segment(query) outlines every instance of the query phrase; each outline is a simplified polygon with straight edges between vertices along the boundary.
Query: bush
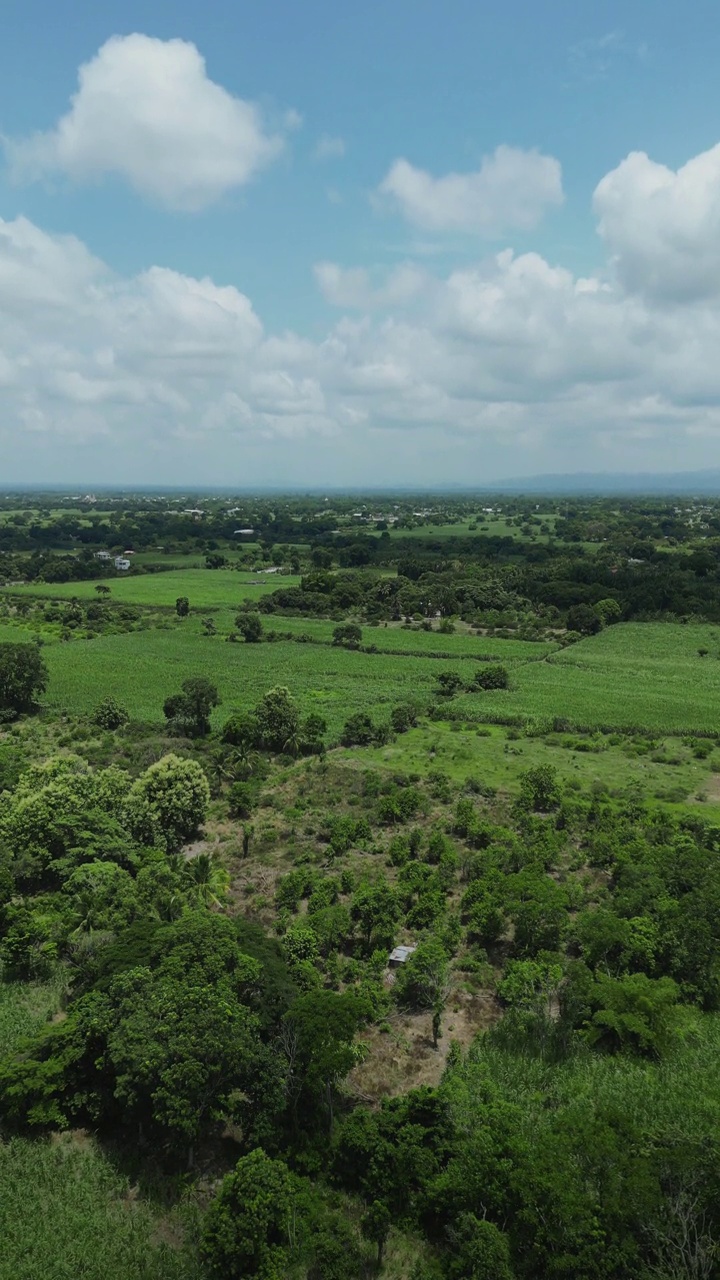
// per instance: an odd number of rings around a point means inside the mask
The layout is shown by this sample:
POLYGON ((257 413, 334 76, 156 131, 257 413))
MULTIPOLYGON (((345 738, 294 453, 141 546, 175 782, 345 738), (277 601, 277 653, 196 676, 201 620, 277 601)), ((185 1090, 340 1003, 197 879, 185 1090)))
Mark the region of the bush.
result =
POLYGON ((473 688, 488 690, 497 689, 507 689, 509 685, 509 673, 503 665, 491 665, 478 669, 475 673, 472 684, 473 688))
POLYGON ((346 647, 355 649, 359 647, 362 641, 362 631, 360 625, 349 623, 334 628, 332 641, 333 645, 346 647))
POLYGON ((346 721, 341 736, 341 743, 345 746, 365 746, 370 745, 375 741, 376 731, 370 716, 365 713, 357 713, 346 721))
POLYGON ((91 718, 95 725, 106 730, 116 730, 128 721, 130 717, 128 710, 124 707, 113 697, 109 695, 102 700, 95 709, 91 718))
POLYGON ((417 713, 414 707, 410 704, 400 704, 393 708, 390 714, 390 723, 392 730, 396 733, 403 733, 417 725, 417 713))
POLYGON ((258 613, 246 613, 240 612, 237 616, 235 622, 237 629, 243 636, 246 643, 257 643, 261 641, 263 633, 263 623, 258 613))
POLYGON ((231 785, 228 795, 229 807, 231 816, 245 819, 251 816, 254 805, 254 790, 248 782, 237 781, 231 785))

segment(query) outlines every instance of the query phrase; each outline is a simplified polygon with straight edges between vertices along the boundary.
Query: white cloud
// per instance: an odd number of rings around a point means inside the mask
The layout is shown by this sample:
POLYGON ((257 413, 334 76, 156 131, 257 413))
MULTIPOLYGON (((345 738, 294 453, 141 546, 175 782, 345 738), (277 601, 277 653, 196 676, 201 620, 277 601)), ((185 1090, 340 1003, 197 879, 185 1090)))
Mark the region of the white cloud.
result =
POLYGON ((382 284, 374 287, 369 270, 362 268, 346 269, 332 262, 321 262, 314 267, 315 277, 322 294, 331 305, 347 309, 371 310, 405 305, 428 285, 429 278, 427 274, 411 263, 400 265, 391 272, 382 284))
POLYGON ((720 148, 720 144, 694 158, 676 171, 653 161, 643 152, 633 152, 601 180, 594 193, 594 208, 599 220, 599 231, 609 251, 613 265, 624 287, 659 300, 689 300, 717 295, 720 285, 720 148))
POLYGON ((92 60, 79 68, 79 86, 68 111, 51 131, 5 144, 13 176, 18 180, 32 180, 57 171, 76 181, 92 181, 109 174, 119 175, 145 196, 170 208, 191 211, 202 209, 232 189, 244 185, 278 156, 283 146, 282 136, 269 132, 256 105, 235 97, 208 77, 204 60, 194 44, 177 39, 165 41, 139 34, 109 38, 92 60))
POLYGON ((395 161, 379 188, 379 195, 389 198, 402 215, 414 225, 430 231, 460 231, 495 236, 510 228, 528 229, 534 227, 547 209, 563 202, 561 169, 560 162, 535 150, 528 151, 502 145, 489 157, 485 157, 478 171, 463 174, 451 173, 438 178, 402 159, 395 161))
POLYGON ((320 161, 325 161, 342 158, 345 154, 346 150, 346 146, 345 142, 341 137, 326 135, 322 135, 319 139, 313 151, 313 159, 320 161))
POLYGON ((720 437, 720 281, 712 197, 713 163, 700 156, 704 187, 693 161, 676 175, 631 157, 601 184, 595 201, 616 269, 582 277, 536 253, 504 250, 443 276, 411 262, 387 273, 325 261, 315 266, 316 280, 326 299, 346 312, 319 337, 266 331, 249 298, 233 286, 155 266, 132 277, 117 276, 74 238, 49 235, 25 219, 0 224, 0 446, 12 460, 23 440, 43 441, 42 458, 64 458, 68 442, 99 439, 128 458, 156 457, 154 478, 165 479, 179 448, 192 448, 210 476, 225 478, 232 441, 268 460, 265 475, 323 482, 334 459, 346 460, 335 480, 459 479, 480 484, 484 473, 472 470, 479 457, 503 456, 505 472, 634 464, 648 468, 703 465, 720 437), (696 256, 706 266, 690 297, 679 264, 696 256), (645 204, 646 245, 630 217, 634 198, 645 204), (676 185, 695 199, 695 217, 688 222, 676 185))

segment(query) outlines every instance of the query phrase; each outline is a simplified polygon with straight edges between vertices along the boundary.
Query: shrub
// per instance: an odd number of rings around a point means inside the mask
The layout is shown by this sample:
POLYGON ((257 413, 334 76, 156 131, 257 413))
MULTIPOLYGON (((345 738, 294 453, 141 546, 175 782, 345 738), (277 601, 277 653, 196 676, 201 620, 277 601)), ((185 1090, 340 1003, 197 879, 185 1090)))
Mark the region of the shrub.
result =
POLYGON ((96 707, 91 718, 93 723, 106 730, 115 730, 125 724, 130 719, 128 710, 124 707, 112 696, 108 695, 96 707))
POLYGON ((472 684, 473 688, 488 690, 495 689, 507 689, 509 685, 509 675, 507 669, 501 665, 491 665, 479 669, 475 672, 472 684))
POLYGON ((258 613, 246 613, 240 612, 237 616, 235 622, 237 629, 243 636, 246 643, 257 643, 261 641, 263 633, 263 623, 258 613))
POLYGON ((346 721, 341 736, 341 743, 345 746, 357 745, 362 746, 370 745, 375 741, 376 731, 370 716, 365 713, 357 713, 346 721))
POLYGON ((349 623, 334 628, 332 641, 333 645, 341 646, 355 649, 359 647, 362 641, 362 631, 360 625, 349 623))

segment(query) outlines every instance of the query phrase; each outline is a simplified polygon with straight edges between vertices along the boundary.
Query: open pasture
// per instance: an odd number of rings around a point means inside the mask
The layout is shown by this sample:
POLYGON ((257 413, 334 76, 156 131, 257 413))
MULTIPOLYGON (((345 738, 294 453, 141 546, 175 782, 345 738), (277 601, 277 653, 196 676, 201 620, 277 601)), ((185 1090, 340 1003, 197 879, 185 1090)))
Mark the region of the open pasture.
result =
MULTIPOLYGON (((543 737, 526 736, 497 725, 483 727, 480 732, 469 724, 461 727, 439 722, 424 725, 401 736, 387 746, 370 749, 342 749, 343 756, 368 766, 423 775, 439 770, 457 783, 471 778, 512 796, 518 792, 520 774, 527 769, 548 765, 556 769, 560 783, 623 794, 631 787, 640 787, 644 795, 674 803, 695 802, 698 795, 711 802, 720 800, 717 772, 720 768, 720 750, 715 750, 707 760, 696 760, 689 745, 676 737, 660 738, 652 751, 628 737, 617 743, 610 735, 581 736, 550 734, 543 737)), ((717 816, 717 804, 703 803, 703 811, 717 816)))
POLYGON ((244 598, 256 599, 281 587, 296 586, 299 582, 299 577, 274 574, 254 574, 232 570, 185 569, 179 568, 158 573, 78 582, 58 583, 32 583, 21 587, 3 588, 4 593, 54 599, 95 599, 98 581, 109 587, 112 599, 124 603, 160 607, 172 607, 179 596, 187 596, 194 609, 229 607, 238 607, 244 598))

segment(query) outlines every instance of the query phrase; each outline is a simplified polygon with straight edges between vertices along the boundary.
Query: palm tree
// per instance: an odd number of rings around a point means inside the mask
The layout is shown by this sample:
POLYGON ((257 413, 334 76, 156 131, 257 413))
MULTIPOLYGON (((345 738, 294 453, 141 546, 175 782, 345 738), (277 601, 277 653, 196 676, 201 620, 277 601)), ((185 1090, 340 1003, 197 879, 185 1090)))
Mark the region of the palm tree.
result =
POLYGON ((185 865, 183 872, 183 886, 189 900, 195 905, 220 906, 227 895, 231 878, 215 854, 201 853, 189 860, 185 865))
POLYGON ((298 729, 293 729, 286 740, 283 746, 283 753, 296 757, 299 753, 301 744, 300 734, 298 729))
POLYGON ((224 780, 231 782, 248 780, 257 769, 260 761, 259 753, 251 749, 248 745, 243 743, 226 752, 220 753, 217 762, 217 771, 224 780))

